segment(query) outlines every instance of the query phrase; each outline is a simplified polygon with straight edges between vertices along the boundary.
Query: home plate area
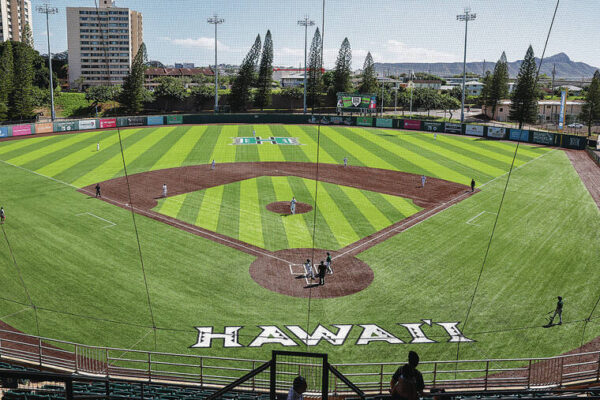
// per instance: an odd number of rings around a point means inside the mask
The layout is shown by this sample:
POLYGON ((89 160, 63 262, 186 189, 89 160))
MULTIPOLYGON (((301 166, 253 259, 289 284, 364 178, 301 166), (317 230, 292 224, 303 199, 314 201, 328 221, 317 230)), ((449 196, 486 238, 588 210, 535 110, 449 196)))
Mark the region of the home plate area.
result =
POLYGON ((319 286, 317 268, 321 260, 325 261, 327 254, 327 250, 315 249, 313 257, 313 249, 288 249, 276 252, 271 255, 267 254, 258 257, 250 266, 250 275, 261 286, 272 291, 290 296, 297 297, 331 298, 344 296, 356 293, 368 287, 374 279, 374 274, 371 268, 364 262, 350 255, 345 254, 340 256, 340 252, 330 251, 331 255, 334 259, 331 266, 334 273, 325 275, 325 285, 319 286), (313 264, 314 281, 307 277, 303 263, 309 258, 313 264))

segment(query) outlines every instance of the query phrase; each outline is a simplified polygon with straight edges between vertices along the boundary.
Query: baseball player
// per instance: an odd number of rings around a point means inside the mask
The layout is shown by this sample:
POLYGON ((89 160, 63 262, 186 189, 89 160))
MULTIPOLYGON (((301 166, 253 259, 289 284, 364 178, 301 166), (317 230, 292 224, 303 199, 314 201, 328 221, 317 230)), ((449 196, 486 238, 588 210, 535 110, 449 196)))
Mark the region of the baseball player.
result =
POLYGON ((325 275, 327 268, 324 263, 324 261, 321 261, 319 266, 318 267, 319 285, 324 285, 325 283, 325 275))
POLYGON ((348 158, 346 157, 345 156, 343 160, 344 164, 344 167, 347 167, 348 162, 348 158))
POLYGON ((4 207, 0 207, 0 223, 3 224, 4 224, 6 218, 5 216, 5 212, 3 208, 4 207))
POLYGON ((474 192, 475 184, 475 182, 473 178, 471 181, 471 186, 470 184, 471 188, 471 191, 474 192))
POLYGON ((101 150, 100 149, 100 145, 98 141, 97 146, 97 151, 101 150))
POLYGON ((424 188, 426 181, 427 177, 424 175, 423 174, 421 178, 422 188, 424 188))
POLYGON ((211 169, 214 170, 216 166, 216 163, 214 159, 213 160, 211 165, 211 169))
POLYGON ((304 263, 305 271, 305 276, 306 278, 310 277, 312 281, 313 280, 315 279, 314 274, 311 263, 309 259, 307 259, 305 265, 304 263))
POLYGON ((548 324, 549 326, 553 325, 553 321, 556 316, 558 315, 559 319, 558 325, 562 325, 562 319, 563 301, 561 296, 558 296, 558 300, 555 311, 550 320, 548 324))
POLYGON ((296 204, 297 202, 295 198, 296 197, 293 197, 290 203, 290 211, 291 215, 295 215, 296 208, 296 204))
POLYGON ((434 140, 437 140, 437 132, 434 132, 434 140))
POLYGON ((256 132, 254 128, 253 131, 253 137, 256 137, 256 132))
POLYGON ((163 197, 167 197, 167 187, 166 183, 164 184, 163 185, 163 189, 162 187, 163 193, 163 197))
POLYGON ((331 266, 332 259, 330 254, 331 253, 327 252, 326 265, 327 270, 329 274, 333 274, 333 272, 331 266))
POLYGON ((101 199, 101 189, 99 183, 95 186, 95 190, 96 192, 95 197, 98 198, 100 197, 101 199))

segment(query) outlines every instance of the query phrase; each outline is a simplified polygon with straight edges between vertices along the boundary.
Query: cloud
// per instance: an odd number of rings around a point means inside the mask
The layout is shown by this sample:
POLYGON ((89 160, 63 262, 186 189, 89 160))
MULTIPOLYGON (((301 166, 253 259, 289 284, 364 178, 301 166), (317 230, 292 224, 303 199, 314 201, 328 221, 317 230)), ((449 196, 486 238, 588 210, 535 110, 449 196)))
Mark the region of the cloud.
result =
POLYGON ((372 53, 375 62, 417 62, 421 63, 436 62, 453 62, 457 61, 457 56, 452 54, 430 49, 418 47, 411 47, 404 43, 396 40, 388 40, 381 46, 383 47, 372 53))
MULTIPOLYGON (((199 48, 206 49, 214 49, 214 38, 206 37, 198 37, 200 38, 171 39, 171 42, 175 45, 185 47, 199 48)), ((231 49, 226 45, 220 41, 218 41, 218 45, 219 51, 228 51, 231 49)))

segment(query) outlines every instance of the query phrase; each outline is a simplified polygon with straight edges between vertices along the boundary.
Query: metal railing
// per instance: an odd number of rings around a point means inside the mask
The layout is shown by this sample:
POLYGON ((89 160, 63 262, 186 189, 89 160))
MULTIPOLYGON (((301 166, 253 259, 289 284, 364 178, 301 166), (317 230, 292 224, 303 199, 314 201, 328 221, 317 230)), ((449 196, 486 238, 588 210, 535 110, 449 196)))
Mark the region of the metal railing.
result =
MULTIPOLYGON (((11 361, 61 371, 91 376, 159 383, 183 384, 209 388, 224 387, 269 361, 237 358, 192 355, 92 346, 4 330, 0 330, 0 360, 11 361)), ((563 387, 574 384, 600 382, 600 351, 595 351, 551 357, 446 361, 423 361, 419 366, 428 388, 489 390, 563 387)), ((365 393, 374 394, 387 394, 392 375, 402 363, 343 363, 331 365, 365 393)), ((269 374, 259 374, 243 384, 237 389, 268 392, 269 387, 269 374)), ((333 376, 329 389, 332 394, 350 393, 348 386, 333 376)))

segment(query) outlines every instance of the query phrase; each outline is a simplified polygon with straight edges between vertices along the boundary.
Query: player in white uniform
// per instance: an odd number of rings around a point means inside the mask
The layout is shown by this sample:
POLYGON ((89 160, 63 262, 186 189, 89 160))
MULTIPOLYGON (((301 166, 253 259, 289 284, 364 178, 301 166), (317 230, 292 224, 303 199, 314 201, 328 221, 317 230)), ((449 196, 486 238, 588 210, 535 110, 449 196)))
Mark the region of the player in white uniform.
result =
POLYGON ((100 149, 100 145, 98 141, 97 146, 97 151, 101 150, 100 149))
POLYGON ((163 197, 167 197, 167 187, 166 183, 164 184, 163 185, 163 197))
POLYGON ((256 132, 253 128, 253 137, 256 137, 256 132))
POLYGON ((348 163, 348 158, 346 157, 345 156, 343 161, 344 163, 344 167, 347 167, 348 163))
POLYGON ((295 215, 296 208, 296 204, 297 202, 295 198, 296 197, 293 197, 290 203, 290 211, 291 215, 295 215))
POLYGON ((211 165, 211 169, 214 170, 216 166, 216 163, 214 159, 213 160, 211 165))
POLYGON ((427 179, 425 175, 422 175, 421 179, 422 187, 423 189, 424 187, 426 182, 426 178, 427 179))
POLYGON ((313 271, 311 263, 309 259, 307 259, 305 265, 304 263, 305 273, 305 277, 308 278, 310 277, 312 281, 313 279, 314 281, 314 271, 313 271))

